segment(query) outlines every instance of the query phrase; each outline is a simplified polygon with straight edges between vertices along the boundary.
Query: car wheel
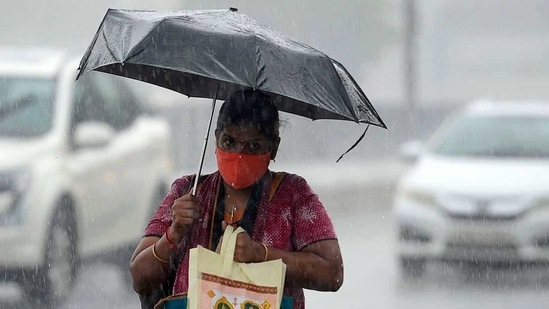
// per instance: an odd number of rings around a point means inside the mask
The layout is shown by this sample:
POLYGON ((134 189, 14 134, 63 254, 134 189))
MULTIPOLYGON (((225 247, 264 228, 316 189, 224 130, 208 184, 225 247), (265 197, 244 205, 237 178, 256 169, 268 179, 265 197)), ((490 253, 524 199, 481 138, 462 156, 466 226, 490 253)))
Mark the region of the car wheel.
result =
POLYGON ((425 259, 420 258, 416 258, 400 257, 400 267, 401 275, 405 278, 417 278, 421 277, 425 274, 426 264, 425 259))
POLYGON ((24 283, 23 288, 30 301, 34 303, 38 303, 44 307, 51 308, 55 308, 67 298, 73 287, 77 277, 78 267, 80 263, 77 251, 76 222, 73 215, 66 211, 60 210, 52 219, 45 247, 45 260, 44 265, 36 269, 32 276, 32 280, 24 283))

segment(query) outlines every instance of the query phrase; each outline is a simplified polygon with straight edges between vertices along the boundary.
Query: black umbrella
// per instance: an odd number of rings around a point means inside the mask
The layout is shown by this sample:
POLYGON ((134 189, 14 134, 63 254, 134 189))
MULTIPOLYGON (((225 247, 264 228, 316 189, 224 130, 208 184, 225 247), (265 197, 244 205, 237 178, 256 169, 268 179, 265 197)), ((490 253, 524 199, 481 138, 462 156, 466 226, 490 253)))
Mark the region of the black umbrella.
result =
MULTIPOLYGON (((387 128, 356 82, 342 65, 314 48, 296 41, 259 23, 234 9, 225 10, 171 11, 150 11, 109 9, 106 14, 90 46, 82 58, 77 79, 85 73, 94 70, 131 78, 150 83, 179 92, 191 97, 213 98, 212 117, 216 99, 226 100, 233 91, 250 88, 268 93, 280 110, 313 119, 337 119, 369 124, 387 128)), ((196 174, 200 174, 207 141, 206 137, 201 162, 196 174)))

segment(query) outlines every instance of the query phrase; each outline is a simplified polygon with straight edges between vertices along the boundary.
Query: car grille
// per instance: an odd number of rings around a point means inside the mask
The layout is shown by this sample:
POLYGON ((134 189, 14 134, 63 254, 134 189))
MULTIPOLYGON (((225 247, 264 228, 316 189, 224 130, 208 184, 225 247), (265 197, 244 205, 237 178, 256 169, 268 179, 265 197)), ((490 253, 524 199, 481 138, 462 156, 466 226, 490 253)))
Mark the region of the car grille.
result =
POLYGON ((520 218, 521 214, 507 214, 503 215, 489 214, 471 214, 455 213, 447 212, 447 214, 451 219, 458 220, 481 221, 511 221, 516 220, 520 218))
POLYGON ((511 248, 515 248, 516 241, 513 235, 503 230, 495 229, 480 229, 468 228, 466 229, 458 230, 448 235, 446 241, 447 246, 458 247, 464 247, 487 248, 496 249, 511 248))
POLYGON ((513 221, 519 219, 522 215, 524 211, 516 207, 520 201, 516 196, 478 197, 474 197, 459 195, 450 195, 443 206, 448 217, 454 220, 481 221, 513 221))
POLYGON ((450 234, 446 240, 446 254, 450 256, 484 260, 499 260, 514 259, 518 254, 517 246, 513 236, 503 231, 493 230, 489 229, 484 231, 471 229, 466 229, 450 234))
POLYGON ((452 243, 447 243, 445 253, 446 257, 461 258, 473 260, 514 260, 519 258, 517 247, 513 244, 508 243, 494 244, 474 244, 452 243))

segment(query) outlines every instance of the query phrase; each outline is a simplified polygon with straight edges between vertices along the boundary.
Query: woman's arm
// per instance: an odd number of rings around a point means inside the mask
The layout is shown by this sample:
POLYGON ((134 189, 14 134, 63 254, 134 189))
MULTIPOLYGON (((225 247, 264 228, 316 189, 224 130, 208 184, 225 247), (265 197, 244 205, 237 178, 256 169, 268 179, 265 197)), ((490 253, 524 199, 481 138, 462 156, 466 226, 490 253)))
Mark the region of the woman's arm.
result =
POLYGON ((242 233, 238 235, 235 251, 235 261, 240 262, 262 262, 265 260, 272 260, 281 259, 287 265, 286 276, 286 282, 290 282, 292 286, 321 291, 337 291, 341 286, 343 282, 343 263, 338 241, 335 239, 321 240, 308 245, 298 252, 289 252, 275 248, 267 247, 267 253, 265 247, 259 242, 252 240, 250 236, 246 233, 242 233))
POLYGON ((147 295, 158 289, 165 283, 168 278, 170 269, 170 265, 169 261, 175 249, 170 248, 169 242, 164 237, 160 238, 154 236, 149 236, 141 239, 131 259, 130 266, 130 270, 133 280, 133 289, 139 294, 147 295), (161 261, 154 256, 152 250, 155 245, 155 252, 157 256, 166 261, 161 261))
POLYGON ((175 200, 171 208, 171 224, 164 235, 161 238, 154 236, 143 237, 133 254, 130 264, 130 270, 133 280, 133 286, 135 291, 140 294, 149 294, 158 289, 165 283, 168 278, 170 269, 170 260, 174 258, 178 246, 189 233, 192 225, 200 216, 200 207, 197 198, 191 194, 187 194, 175 200), (170 235, 171 244, 167 237, 166 233, 170 235))
POLYGON ((287 266, 286 281, 303 288, 321 291, 336 291, 341 287, 344 278, 343 263, 338 242, 336 239, 326 240, 316 242, 305 247, 300 252, 288 252, 273 248, 268 248, 268 253, 267 260, 272 260, 281 258, 287 266))
MULTIPOLYGON (((288 174, 280 186, 280 191, 285 190, 286 194, 281 197, 292 197, 288 202, 280 202, 285 206, 290 208, 291 217, 290 221, 292 226, 291 239, 292 245, 297 251, 288 252, 274 248, 267 248, 267 259, 276 259, 281 258, 287 266, 286 282, 299 287, 322 291, 336 291, 342 286, 344 274, 342 258, 337 237, 330 218, 322 203, 303 177, 292 174, 288 174)), ((262 244, 254 244, 257 254, 266 254, 262 244)))

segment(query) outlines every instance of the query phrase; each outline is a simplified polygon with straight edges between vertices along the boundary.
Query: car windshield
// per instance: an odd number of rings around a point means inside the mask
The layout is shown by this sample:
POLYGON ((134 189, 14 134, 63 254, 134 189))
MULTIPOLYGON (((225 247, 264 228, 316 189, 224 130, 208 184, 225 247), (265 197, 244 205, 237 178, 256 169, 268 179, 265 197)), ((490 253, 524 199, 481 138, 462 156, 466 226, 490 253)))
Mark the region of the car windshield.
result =
POLYGON ((435 138, 430 148, 433 153, 446 156, 469 157, 525 158, 549 158, 549 117, 490 116, 464 116, 457 119, 438 135, 435 138))
POLYGON ((49 131, 52 125, 54 90, 55 83, 53 79, 24 77, 0 76, 0 137, 20 138, 35 137, 42 135, 49 131))

